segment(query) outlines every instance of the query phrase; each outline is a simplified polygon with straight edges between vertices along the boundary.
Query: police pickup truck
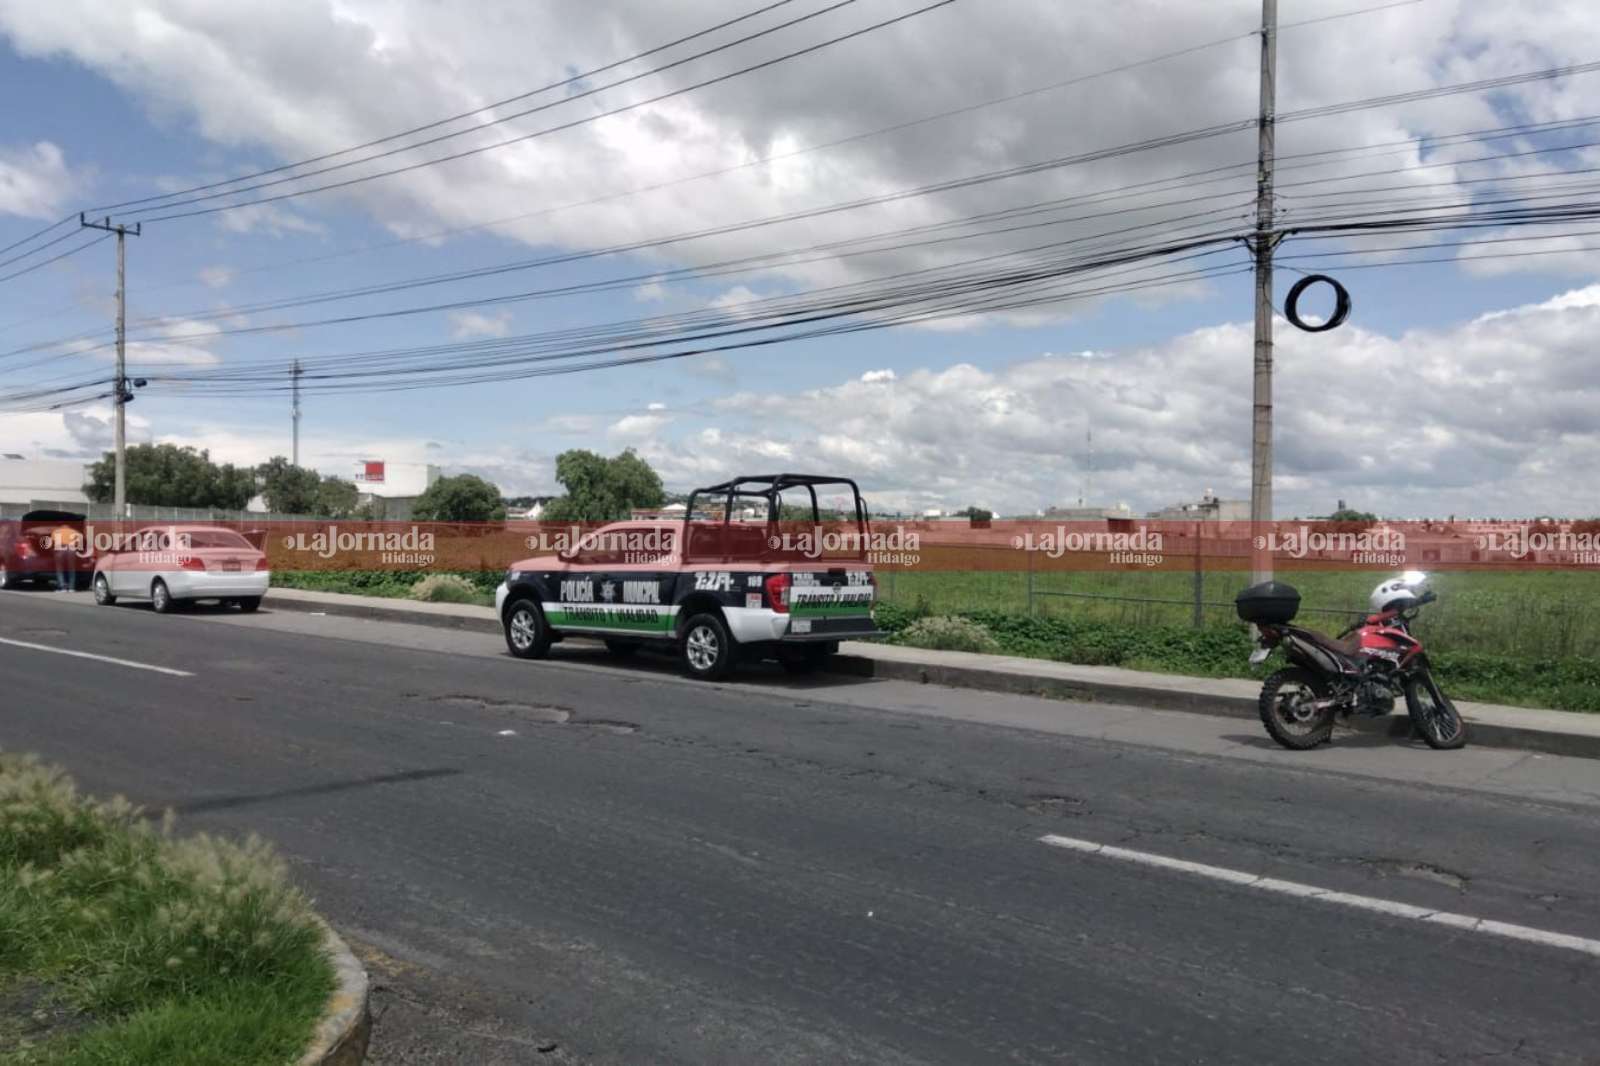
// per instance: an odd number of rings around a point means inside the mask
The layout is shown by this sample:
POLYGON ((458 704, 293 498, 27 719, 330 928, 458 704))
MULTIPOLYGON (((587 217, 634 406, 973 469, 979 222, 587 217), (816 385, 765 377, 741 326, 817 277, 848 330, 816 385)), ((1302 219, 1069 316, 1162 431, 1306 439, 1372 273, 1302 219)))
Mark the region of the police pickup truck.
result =
POLYGON ((867 509, 854 482, 846 478, 784 474, 743 477, 691 493, 683 520, 628 520, 593 529, 563 551, 516 562, 497 591, 496 603, 510 653, 520 658, 541 658, 565 636, 599 637, 614 654, 628 656, 648 644, 676 652, 689 676, 704 679, 724 678, 740 659, 776 658, 790 672, 815 671, 844 640, 879 636, 873 617, 876 586, 867 555, 867 509))

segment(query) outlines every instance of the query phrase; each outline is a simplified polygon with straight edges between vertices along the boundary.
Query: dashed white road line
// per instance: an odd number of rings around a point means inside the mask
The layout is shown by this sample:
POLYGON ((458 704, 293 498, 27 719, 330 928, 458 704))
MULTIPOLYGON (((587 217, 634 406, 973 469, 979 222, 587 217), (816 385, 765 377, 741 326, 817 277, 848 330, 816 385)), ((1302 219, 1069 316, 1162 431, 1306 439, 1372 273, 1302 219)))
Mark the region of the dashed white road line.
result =
POLYGON ((1600 957, 1600 941, 1518 925, 1425 908, 1390 900, 1342 892, 1191 861, 1052 834, 1039 838, 1046 845, 1132 863, 1218 880, 1241 887, 1340 905, 1472 932, 1488 934, 1600 957))
POLYGON ((177 677, 192 677, 197 675, 191 672, 75 650, 4 638, 0 638, 0 644, 113 664, 135 669, 177 677))

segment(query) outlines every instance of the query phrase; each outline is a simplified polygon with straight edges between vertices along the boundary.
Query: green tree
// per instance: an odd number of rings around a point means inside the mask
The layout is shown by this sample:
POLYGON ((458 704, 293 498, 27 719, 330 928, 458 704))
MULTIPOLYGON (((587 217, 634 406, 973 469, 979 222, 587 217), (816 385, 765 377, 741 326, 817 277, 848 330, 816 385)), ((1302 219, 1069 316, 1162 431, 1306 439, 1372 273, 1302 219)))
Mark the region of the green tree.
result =
MULTIPOLYGON (((252 470, 211 462, 208 451, 168 444, 132 446, 126 449, 127 501, 137 505, 242 510, 255 493, 255 479, 252 470)), ((104 503, 114 499, 115 455, 107 451, 102 459, 91 465, 84 491, 95 502, 104 503)))
POLYGON ((956 513, 956 517, 966 517, 975 525, 982 525, 991 522, 994 516, 991 510, 975 506, 970 506, 956 513))
POLYGON ((498 488, 473 474, 442 478, 431 485, 417 498, 412 510, 413 517, 420 521, 461 522, 482 522, 503 520, 506 513, 498 488))
POLYGON ((353 482, 333 476, 323 476, 317 490, 314 513, 320 517, 337 518, 348 518, 356 513, 359 501, 359 491, 353 482))
POLYGON ((1359 523, 1363 525, 1369 525, 1376 524, 1379 519, 1375 514, 1347 508, 1343 508, 1333 512, 1327 520, 1336 522, 1359 523))
POLYGON ((566 490, 566 494, 553 500, 544 508, 542 520, 560 522, 604 522, 626 518, 633 508, 654 509, 663 506, 665 495, 659 475, 632 448, 614 457, 607 458, 586 450, 571 450, 558 455, 556 463, 556 478, 566 490))
POLYGON ((321 480, 316 471, 294 465, 284 456, 276 456, 257 468, 256 472, 263 498, 269 510, 281 514, 315 514, 321 480))

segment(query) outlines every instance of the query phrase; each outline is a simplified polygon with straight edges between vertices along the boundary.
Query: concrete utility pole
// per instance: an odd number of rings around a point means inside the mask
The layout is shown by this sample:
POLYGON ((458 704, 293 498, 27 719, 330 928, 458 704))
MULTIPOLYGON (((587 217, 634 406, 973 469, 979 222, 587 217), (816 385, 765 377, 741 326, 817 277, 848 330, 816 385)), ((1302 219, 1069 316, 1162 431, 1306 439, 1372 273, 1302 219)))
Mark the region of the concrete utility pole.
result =
POLYGON ((298 468, 300 462, 300 452, 299 448, 301 415, 300 394, 300 379, 302 372, 300 361, 294 360, 291 372, 292 384, 292 421, 293 427, 292 450, 292 464, 298 468))
MULTIPOLYGON (((1273 344, 1273 257, 1278 238, 1274 231, 1275 91, 1277 0, 1262 0, 1258 160, 1257 220, 1252 249, 1255 262, 1255 299, 1251 509, 1252 539, 1267 535, 1272 518, 1273 434, 1272 387, 1273 344)), ((1265 546, 1253 548, 1252 566, 1254 583, 1273 579, 1272 552, 1265 546)))
POLYGON ((102 229, 117 236, 116 335, 116 358, 113 384, 115 443, 114 505, 116 518, 127 518, 126 483, 126 405, 134 398, 126 374, 126 337, 125 237, 131 232, 135 237, 141 234, 140 224, 135 224, 131 230, 123 224, 112 225, 109 216, 100 222, 88 222, 80 212, 80 227, 102 229))

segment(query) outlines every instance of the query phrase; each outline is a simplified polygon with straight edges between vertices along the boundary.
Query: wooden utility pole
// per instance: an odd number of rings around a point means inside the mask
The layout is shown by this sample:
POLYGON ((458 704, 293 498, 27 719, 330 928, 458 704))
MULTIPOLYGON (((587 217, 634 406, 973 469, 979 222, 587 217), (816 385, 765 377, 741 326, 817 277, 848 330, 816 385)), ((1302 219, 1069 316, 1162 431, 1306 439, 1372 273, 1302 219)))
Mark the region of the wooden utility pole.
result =
POLYGON ((112 395, 114 404, 115 444, 114 506, 117 519, 127 518, 126 483, 126 404, 132 401, 133 394, 126 376, 126 295, 125 272, 125 237, 130 233, 135 236, 140 236, 140 225, 136 224, 131 228, 121 224, 112 224, 109 217, 99 222, 89 222, 80 212, 80 227, 102 229, 117 236, 116 334, 116 356, 112 395))

